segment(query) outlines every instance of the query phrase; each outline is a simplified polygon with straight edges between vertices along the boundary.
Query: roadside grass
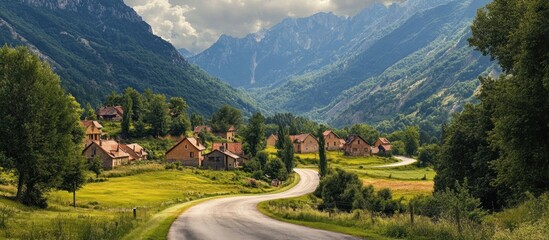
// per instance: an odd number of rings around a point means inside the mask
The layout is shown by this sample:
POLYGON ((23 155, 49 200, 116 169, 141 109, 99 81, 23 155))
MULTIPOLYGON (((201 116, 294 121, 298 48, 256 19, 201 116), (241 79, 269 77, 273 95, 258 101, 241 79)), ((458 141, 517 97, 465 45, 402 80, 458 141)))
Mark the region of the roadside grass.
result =
MULTIPOLYGON (((45 209, 29 208, 12 200, 16 190, 14 185, 0 185, 0 239, 81 239, 85 236, 92 236, 88 239, 119 239, 133 230, 142 226, 147 223, 159 213, 175 205, 207 197, 236 194, 271 192, 280 188, 274 188, 265 183, 261 183, 258 187, 252 187, 249 181, 249 174, 237 171, 220 171, 189 169, 185 168, 181 170, 159 170, 137 173, 133 170, 126 170, 133 175, 110 178, 103 182, 88 183, 76 193, 77 201, 77 208, 71 207, 72 201, 72 194, 64 191, 55 191, 48 194, 49 207, 45 209), (137 208, 137 219, 133 218, 132 208, 137 208)), ((120 168, 132 168, 132 165, 120 168)), ((168 221, 165 225, 172 223, 168 221)))
MULTIPOLYGON (((139 239, 158 240, 165 239, 173 222, 177 219, 178 216, 188 209, 198 204, 208 200, 224 197, 230 197, 228 196, 218 196, 214 197, 210 197, 196 200, 176 205, 166 209, 152 216, 146 223, 135 229, 123 238, 128 240, 139 239)), ((295 186, 300 180, 300 175, 293 173, 288 181, 286 181, 284 185, 269 193, 275 193, 285 191, 295 186)), ((237 195, 229 195, 233 197, 237 195)))

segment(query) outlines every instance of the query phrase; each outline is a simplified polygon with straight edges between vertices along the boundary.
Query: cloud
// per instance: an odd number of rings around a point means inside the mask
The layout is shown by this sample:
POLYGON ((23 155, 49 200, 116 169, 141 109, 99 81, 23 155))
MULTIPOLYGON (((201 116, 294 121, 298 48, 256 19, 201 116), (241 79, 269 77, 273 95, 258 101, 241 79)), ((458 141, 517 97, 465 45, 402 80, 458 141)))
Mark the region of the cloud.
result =
MULTIPOLYGON (((210 46, 223 34, 237 37, 241 37, 247 34, 271 27, 286 17, 305 17, 320 12, 333 12, 338 15, 352 16, 376 0, 244 0, 123 0, 126 4, 134 8, 137 13, 142 16, 144 20, 150 24, 155 34, 160 36, 170 42, 178 48, 185 48, 194 52, 199 52, 210 46)), ((379 2, 387 3, 393 0, 377 0, 379 2)))

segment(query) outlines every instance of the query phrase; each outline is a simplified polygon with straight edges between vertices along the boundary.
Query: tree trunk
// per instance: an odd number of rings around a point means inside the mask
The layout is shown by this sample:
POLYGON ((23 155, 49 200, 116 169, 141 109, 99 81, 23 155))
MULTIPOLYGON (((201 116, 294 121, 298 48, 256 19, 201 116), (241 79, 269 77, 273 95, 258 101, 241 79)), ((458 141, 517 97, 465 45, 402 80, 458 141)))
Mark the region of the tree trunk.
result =
POLYGON ((23 178, 24 179, 22 175, 20 175, 18 179, 18 184, 17 188, 16 199, 20 201, 22 198, 22 193, 24 182, 23 178))

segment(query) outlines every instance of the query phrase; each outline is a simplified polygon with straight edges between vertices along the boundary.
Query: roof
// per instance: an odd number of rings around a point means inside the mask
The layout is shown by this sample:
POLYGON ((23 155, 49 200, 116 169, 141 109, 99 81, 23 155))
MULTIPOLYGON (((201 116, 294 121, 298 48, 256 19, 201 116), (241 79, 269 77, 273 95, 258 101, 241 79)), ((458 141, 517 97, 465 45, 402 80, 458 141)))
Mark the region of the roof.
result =
POLYGON ((214 142, 212 145, 212 151, 215 150, 221 150, 221 146, 224 146, 226 151, 227 150, 233 153, 241 156, 245 154, 244 153, 242 149, 242 143, 238 142, 223 143, 219 142, 214 142))
POLYGON ((93 142, 84 149, 84 151, 88 148, 93 145, 96 145, 102 150, 106 153, 112 158, 120 158, 129 157, 131 156, 122 149, 121 148, 119 143, 113 140, 101 140, 99 141, 95 141, 93 142))
POLYGON ((381 144, 383 145, 379 145, 378 148, 381 147, 386 151, 392 151, 392 145, 388 144, 381 144))
POLYGON ((341 138, 333 131, 331 130, 327 130, 323 132, 323 136, 327 136, 331 133, 333 133, 337 138, 341 138))
POLYGON ((310 134, 307 133, 307 134, 294 135, 290 135, 290 138, 292 142, 300 143, 304 142, 306 138, 310 135, 311 135, 316 142, 316 138, 315 138, 310 134))
POLYGON ((126 144, 126 146, 136 153, 140 154, 141 156, 145 156, 149 154, 144 150, 144 148, 143 147, 136 143, 131 143, 133 144, 126 144))
POLYGON ((193 132, 196 134, 197 134, 203 131, 210 132, 212 131, 211 127, 204 125, 200 125, 195 127, 193 132))
POLYGON ((369 143, 360 136, 358 135, 350 135, 352 136, 348 136, 350 137, 346 140, 345 145, 351 144, 354 140, 359 139, 366 143, 366 144, 370 145, 369 143))
POLYGON ((192 137, 185 137, 182 139, 176 144, 167 151, 166 154, 168 153, 179 145, 186 140, 188 140, 194 147, 200 151, 205 150, 205 147, 196 139, 192 137))
POLYGON ((387 145, 391 143, 390 142, 387 138, 380 138, 382 137, 378 138, 379 142, 380 140, 383 145, 387 145))
POLYGON ((241 158, 237 155, 229 151, 221 151, 216 149, 211 152, 207 154, 204 155, 207 156, 215 152, 219 152, 234 159, 238 159, 241 158))
POLYGON ((236 130, 234 126, 230 126, 230 127, 227 131, 227 132, 236 131, 236 130))
POLYGON ((101 129, 104 127, 97 121, 84 120, 80 122, 87 128, 90 126, 94 126, 96 128, 101 129))
POLYGON ((124 113, 122 106, 109 106, 105 107, 101 107, 98 111, 97 115, 103 116, 122 115, 123 115, 123 111, 124 113))

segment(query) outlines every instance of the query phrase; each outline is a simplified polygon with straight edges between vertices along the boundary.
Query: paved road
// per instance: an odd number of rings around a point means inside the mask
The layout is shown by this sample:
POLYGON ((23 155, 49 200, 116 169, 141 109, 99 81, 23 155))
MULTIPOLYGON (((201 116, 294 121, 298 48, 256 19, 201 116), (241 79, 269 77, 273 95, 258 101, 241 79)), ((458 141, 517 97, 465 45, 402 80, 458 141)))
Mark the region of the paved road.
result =
POLYGON ((372 168, 388 168, 404 166, 413 164, 417 162, 417 160, 412 158, 401 156, 393 156, 396 158, 402 161, 399 162, 390 164, 375 166, 372 168))
POLYGON ((197 205, 189 209, 177 218, 170 228, 168 236, 168 240, 183 239, 197 240, 222 239, 238 240, 259 239, 263 240, 276 239, 304 239, 317 240, 348 239, 358 239, 354 237, 337 233, 300 226, 274 220, 260 213, 257 209, 257 204, 264 201, 276 199, 294 197, 306 194, 314 191, 318 184, 319 179, 316 171, 303 169, 294 169, 300 176, 301 180, 296 186, 289 190, 281 193, 261 195, 233 197, 211 200, 197 205))

